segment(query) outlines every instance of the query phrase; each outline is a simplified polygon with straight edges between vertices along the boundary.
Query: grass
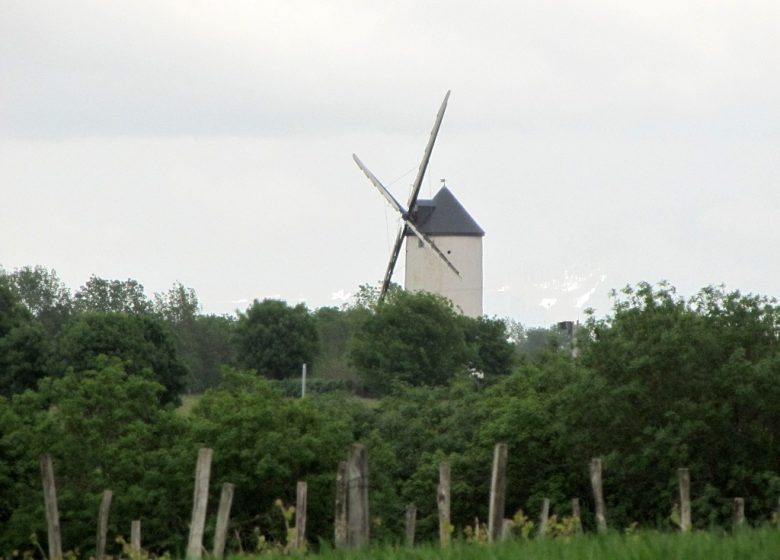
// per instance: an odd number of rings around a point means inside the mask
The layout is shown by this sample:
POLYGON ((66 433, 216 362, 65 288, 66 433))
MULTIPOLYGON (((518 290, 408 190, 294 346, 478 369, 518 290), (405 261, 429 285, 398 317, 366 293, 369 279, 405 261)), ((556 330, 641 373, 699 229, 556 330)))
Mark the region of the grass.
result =
POLYGON ((444 551, 436 547, 428 545, 411 549, 399 547, 379 547, 361 551, 341 551, 327 550, 308 556, 314 560, 431 560, 435 559, 450 560, 659 560, 780 560, 780 529, 765 528, 752 530, 748 529, 731 534, 720 532, 702 532, 685 535, 645 532, 628 535, 614 534, 603 536, 588 535, 554 540, 512 541, 494 545, 459 543, 444 551))
POLYGON ((200 399, 202 395, 200 394, 189 394, 187 395, 181 395, 181 404, 176 410, 177 413, 187 417, 200 399))

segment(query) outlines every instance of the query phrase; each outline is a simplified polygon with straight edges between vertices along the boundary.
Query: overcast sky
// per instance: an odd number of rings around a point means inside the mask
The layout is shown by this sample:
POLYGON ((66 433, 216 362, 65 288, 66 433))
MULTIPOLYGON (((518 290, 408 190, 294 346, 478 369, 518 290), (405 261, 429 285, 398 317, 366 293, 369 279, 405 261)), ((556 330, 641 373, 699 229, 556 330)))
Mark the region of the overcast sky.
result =
MULTIPOLYGON (((7 270, 36 263, 53 269, 75 290, 91 276, 139 280, 150 295, 179 281, 197 291, 206 312, 231 312, 256 298, 277 297, 315 307, 338 304, 360 285, 381 280, 397 226, 397 218, 350 159, 354 151, 401 200, 406 198, 441 99, 449 88, 452 95, 421 195, 434 195, 442 178, 484 230, 485 312, 537 325, 581 317, 590 305, 601 315, 609 310, 608 290, 641 281, 668 280, 686 295, 709 283, 778 297, 780 222, 780 1, 518 1, 514 2, 330 1, 69 1, 1 0, 0 19, 0 265, 7 270)), ((404 278, 401 258, 395 279, 404 278)))

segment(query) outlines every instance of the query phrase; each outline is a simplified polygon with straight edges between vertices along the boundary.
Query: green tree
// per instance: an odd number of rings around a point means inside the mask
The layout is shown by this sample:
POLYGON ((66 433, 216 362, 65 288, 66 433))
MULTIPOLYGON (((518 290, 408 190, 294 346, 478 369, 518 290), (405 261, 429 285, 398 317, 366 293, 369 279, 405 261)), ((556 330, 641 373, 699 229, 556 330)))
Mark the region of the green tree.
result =
POLYGON ((319 378, 357 381, 357 373, 354 367, 350 364, 348 354, 350 341, 356 325, 356 315, 360 315, 360 311, 352 309, 340 309, 333 307, 323 307, 316 310, 314 314, 320 348, 314 363, 314 374, 319 378))
POLYGON ((515 359, 515 348, 509 340, 509 334, 506 321, 496 318, 480 317, 474 318, 463 316, 465 342, 471 347, 472 355, 469 361, 470 368, 482 374, 488 379, 493 379, 499 376, 507 375, 511 372, 515 359))
POLYGON ((472 355, 465 339, 463 322, 448 300, 430 293, 398 291, 390 294, 360 325, 354 334, 350 355, 352 362, 364 378, 366 386, 374 393, 386 392, 394 383, 400 382, 412 385, 439 385, 447 383, 456 374, 465 370, 472 355))
POLYGON ((78 290, 74 297, 74 307, 77 312, 116 312, 138 314, 149 314, 153 309, 153 305, 145 294, 143 286, 135 280, 129 279, 125 281, 105 279, 92 275, 85 285, 78 290))
POLYGON ((232 317, 200 314, 200 304, 196 292, 177 282, 166 292, 154 294, 154 311, 157 316, 162 318, 170 328, 178 355, 187 368, 188 374, 185 384, 187 393, 199 393, 218 384, 221 377, 221 365, 235 365, 235 351, 232 339, 235 321, 232 317))
POLYGON ((122 313, 95 313, 83 313, 69 324, 60 338, 57 353, 61 371, 71 368, 80 371, 95 368, 101 356, 116 356, 123 361, 128 372, 159 382, 164 388, 161 398, 162 402, 178 402, 187 374, 186 368, 178 356, 171 337, 161 321, 151 316, 137 315, 122 313))
MULTIPOLYGON (((507 513, 512 514, 520 509, 529 512, 539 511, 543 498, 550 498, 554 511, 561 513, 568 511, 571 496, 587 496, 589 492, 588 480, 584 473, 588 460, 572 454, 571 447, 576 438, 571 434, 578 426, 572 420, 573 403, 580 404, 576 397, 586 381, 586 374, 574 359, 565 353, 550 352, 540 355, 536 360, 522 362, 512 375, 505 377, 485 391, 484 397, 474 404, 481 419, 471 441, 462 453, 460 464, 474 482, 487 476, 485 461, 490 459, 493 447, 498 441, 508 444, 508 487, 517 489, 507 496, 507 513)), ((475 485, 464 488, 461 500, 466 503, 487 503, 486 486, 475 485)), ((460 520, 468 512, 460 507, 457 511, 460 520)), ((588 503, 584 502, 583 509, 588 519, 588 503)))
POLYGON ((70 317, 72 313, 72 297, 69 289, 60 279, 55 270, 49 270, 41 266, 30 267, 26 266, 16 270, 7 276, 8 284, 22 303, 36 318, 50 336, 56 336, 70 317))
POLYGON ((516 353, 520 359, 525 359, 536 360, 542 355, 551 352, 555 352, 566 346, 566 340, 564 334, 557 329, 538 327, 525 329, 521 336, 516 339, 515 344, 516 353))
MULTIPOLYGON (((353 308, 361 308, 367 310, 374 310, 379 303, 381 290, 379 285, 361 284, 354 295, 353 302, 350 307, 353 308)), ((394 293, 402 290, 398 284, 390 282, 386 296, 391 298, 394 293)))
POLYGON ((233 482, 240 490, 234 498, 231 522, 249 546, 254 546, 253 533, 255 528, 270 539, 279 540, 284 536, 282 520, 273 502, 281 498, 285 504, 295 504, 296 481, 305 480, 308 485, 308 512, 307 537, 310 542, 332 538, 332 515, 335 475, 339 461, 344 459, 348 447, 357 437, 362 406, 340 397, 315 396, 304 399, 285 399, 274 389, 269 381, 250 373, 226 369, 222 385, 206 392, 192 412, 196 440, 214 449, 213 486, 217 488, 224 482, 233 482))
POLYGON ((188 373, 186 388, 188 392, 200 393, 219 384, 221 380, 222 366, 234 366, 236 362, 236 354, 233 339, 236 324, 236 320, 232 317, 212 315, 198 315, 189 329, 182 331, 176 331, 178 354, 187 367, 188 373))
POLYGON ((191 288, 187 288, 179 282, 175 282, 171 289, 166 292, 155 293, 153 307, 154 312, 170 323, 175 325, 182 324, 190 324, 194 322, 200 311, 200 304, 196 292, 191 288))
MULTIPOLYGON (((380 440, 390 451, 379 468, 389 473, 395 486, 395 494, 386 494, 384 508, 396 508, 395 519, 402 519, 403 503, 416 503, 418 508, 418 535, 421 540, 436 539, 438 525, 436 497, 438 463, 449 461, 452 469, 452 521, 457 530, 473 523, 474 516, 486 521, 491 463, 495 443, 503 442, 509 445, 509 487, 515 489, 507 496, 507 513, 537 511, 544 497, 552 498, 557 512, 566 512, 572 495, 587 495, 587 478, 581 474, 585 464, 569 456, 569 419, 572 399, 580 383, 581 371, 569 355, 553 353, 536 362, 521 363, 511 375, 501 377, 488 388, 469 376, 460 376, 447 386, 433 387, 411 387, 383 398, 374 423, 380 440)), ((395 524, 395 532, 401 532, 400 524, 395 524)))
POLYGON ((484 420, 484 408, 478 405, 483 396, 479 383, 469 376, 461 375, 447 385, 441 386, 404 387, 383 398, 372 423, 374 430, 368 440, 372 473, 380 473, 388 479, 384 484, 381 500, 372 501, 372 514, 380 515, 391 534, 400 535, 403 530, 403 512, 406 504, 415 503, 418 509, 417 526, 417 540, 422 541, 438 538, 438 518, 436 496, 439 463, 446 460, 452 464, 452 500, 455 525, 459 527, 472 522, 475 514, 484 519, 477 501, 471 501, 466 488, 471 485, 478 489, 484 487, 487 479, 482 467, 489 466, 489 456, 483 459, 473 473, 470 465, 464 468, 462 454, 473 445, 477 428, 484 420), (467 510, 466 514, 460 515, 461 510, 467 510))
POLYGON ((691 469, 698 523, 724 522, 728 517, 730 496, 741 495, 754 507, 770 511, 780 487, 776 466, 780 463, 780 445, 775 435, 780 432, 780 412, 776 404, 780 398, 780 340, 780 311, 772 299, 709 287, 688 300, 677 295, 671 286, 642 284, 616 295, 612 315, 602 319, 590 318, 582 337, 582 363, 591 371, 589 380, 578 393, 579 418, 575 419, 580 458, 603 454, 613 486, 608 494, 613 518, 660 524, 669 514, 668 496, 674 491, 674 473, 681 465, 691 469), (625 488, 644 489, 626 493, 625 488))
POLYGON ((292 307, 280 300, 265 299, 261 302, 257 300, 244 312, 239 314, 235 330, 237 346, 237 357, 240 364, 270 378, 279 379, 299 375, 303 363, 311 363, 318 351, 317 330, 315 320, 303 303, 292 307))
POLYGON ((7 395, 20 392, 27 388, 34 387, 37 381, 46 374, 49 354, 49 346, 43 329, 19 300, 4 279, 0 279, 0 394, 7 395))

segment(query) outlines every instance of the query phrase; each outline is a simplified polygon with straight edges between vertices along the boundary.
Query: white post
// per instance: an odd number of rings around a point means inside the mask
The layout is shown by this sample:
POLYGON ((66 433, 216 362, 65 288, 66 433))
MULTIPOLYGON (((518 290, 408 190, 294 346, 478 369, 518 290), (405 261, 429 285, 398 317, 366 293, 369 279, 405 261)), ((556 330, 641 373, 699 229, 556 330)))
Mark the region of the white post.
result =
POLYGON ((307 369, 307 365, 305 362, 302 366, 302 377, 301 394, 301 398, 305 398, 306 388, 307 369))

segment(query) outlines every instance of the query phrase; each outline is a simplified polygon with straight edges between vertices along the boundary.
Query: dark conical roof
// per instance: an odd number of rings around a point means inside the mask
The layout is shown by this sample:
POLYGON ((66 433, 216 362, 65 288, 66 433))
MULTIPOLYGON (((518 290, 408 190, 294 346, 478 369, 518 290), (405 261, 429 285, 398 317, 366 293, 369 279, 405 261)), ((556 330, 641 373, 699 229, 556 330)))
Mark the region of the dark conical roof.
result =
MULTIPOLYGON (((437 193, 432 200, 418 200, 411 213, 418 228, 428 235, 451 235, 474 236, 484 236, 484 232, 445 185, 437 193)), ((411 234, 410 230, 407 235, 411 234)))

